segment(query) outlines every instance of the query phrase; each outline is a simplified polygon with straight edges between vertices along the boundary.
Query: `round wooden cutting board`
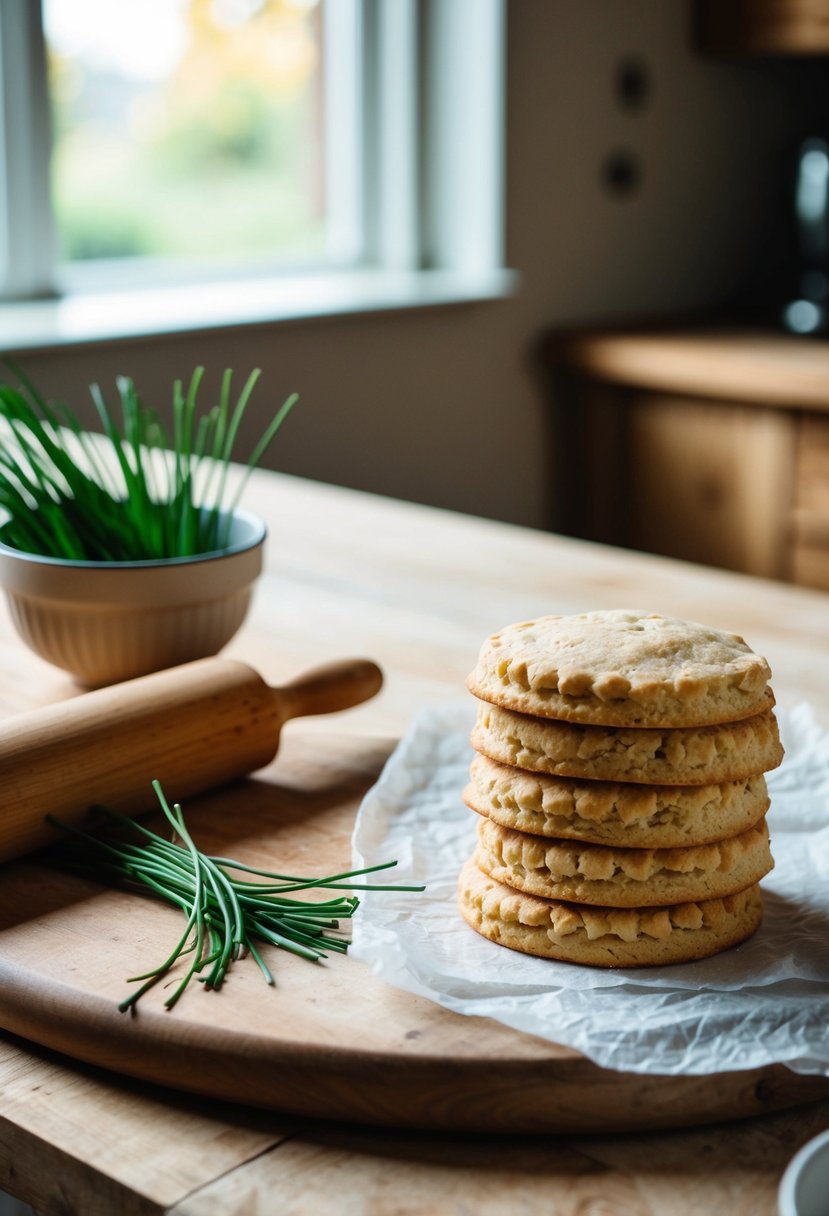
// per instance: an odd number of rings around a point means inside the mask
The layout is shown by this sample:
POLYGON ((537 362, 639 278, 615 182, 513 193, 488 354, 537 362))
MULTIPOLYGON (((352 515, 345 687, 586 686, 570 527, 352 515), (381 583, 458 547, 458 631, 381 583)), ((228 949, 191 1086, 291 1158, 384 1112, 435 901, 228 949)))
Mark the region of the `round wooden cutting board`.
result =
MULTIPOLYGON (((134 1015, 118 1013, 117 1004, 132 988, 125 979, 161 963, 183 928, 179 912, 140 896, 103 888, 59 871, 37 856, 4 868, 0 892, 0 1027, 75 1058, 125 1074, 203 1095, 308 1116, 392 1126, 495 1132, 598 1131, 666 1127, 745 1117, 829 1095, 829 1079, 796 1075, 783 1066, 705 1076, 644 1076, 601 1069, 576 1052, 513 1031, 487 1019, 466 1018, 382 983, 357 960, 335 955, 318 967, 277 950, 268 955, 277 985, 268 987, 250 958, 234 964, 220 993, 194 982, 172 1012, 163 1010, 165 990, 159 986, 142 998, 134 1015)), ((202 849, 286 872, 321 873, 348 868, 350 831, 360 798, 376 778, 392 743, 297 730, 284 742, 278 761, 257 778, 195 800, 184 806, 190 829, 202 849)))

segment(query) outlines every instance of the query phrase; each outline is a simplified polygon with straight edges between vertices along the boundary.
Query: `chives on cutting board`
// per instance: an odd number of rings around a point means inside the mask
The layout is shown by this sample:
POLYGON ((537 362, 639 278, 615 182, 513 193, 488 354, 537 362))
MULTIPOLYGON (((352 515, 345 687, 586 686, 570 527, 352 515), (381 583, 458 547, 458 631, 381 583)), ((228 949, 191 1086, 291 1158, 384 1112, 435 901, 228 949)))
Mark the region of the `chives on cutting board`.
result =
POLYGON ((144 826, 102 807, 109 821, 139 838, 99 838, 54 819, 50 821, 74 837, 76 848, 62 856, 59 863, 94 880, 107 880, 146 891, 180 908, 187 918, 184 931, 168 957, 154 970, 129 979, 142 985, 119 1004, 119 1011, 131 1011, 142 995, 167 975, 183 955, 192 955, 188 968, 164 1004, 171 1010, 195 975, 208 989, 220 989, 232 961, 250 953, 268 984, 273 984, 273 976, 257 947, 267 942, 315 963, 325 958, 327 950, 345 954, 349 939, 338 935, 340 918, 351 918, 360 901, 353 894, 313 903, 290 898, 290 892, 315 889, 423 891, 423 886, 358 884, 351 880, 397 865, 396 860, 360 870, 313 878, 283 875, 261 870, 228 858, 207 856, 197 848, 188 831, 180 804, 170 806, 158 781, 152 783, 165 817, 173 828, 174 839, 168 840, 144 826), (238 875, 251 875, 266 881, 252 881, 238 875))

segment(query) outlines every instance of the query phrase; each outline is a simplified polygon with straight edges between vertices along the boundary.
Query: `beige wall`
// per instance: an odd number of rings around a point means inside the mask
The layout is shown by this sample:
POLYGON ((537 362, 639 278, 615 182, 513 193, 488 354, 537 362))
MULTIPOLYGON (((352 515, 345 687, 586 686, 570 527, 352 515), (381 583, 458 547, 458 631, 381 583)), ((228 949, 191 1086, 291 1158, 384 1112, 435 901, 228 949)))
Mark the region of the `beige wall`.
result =
POLYGON ((90 378, 110 387, 116 374, 132 374, 144 396, 168 399, 170 382, 204 361, 216 379, 224 367, 265 370, 255 401, 271 405, 296 388, 302 400, 276 444, 270 463, 289 472, 531 525, 547 526, 550 449, 546 402, 532 364, 532 346, 546 327, 709 308, 730 297, 747 275, 760 246, 773 172, 796 124, 781 80, 761 66, 703 60, 690 48, 689 5, 683 0, 509 0, 507 242, 509 264, 522 276, 516 294, 509 300, 429 310, 259 327, 27 355, 24 364, 46 392, 74 400, 84 397, 90 378), (644 167, 642 190, 634 197, 614 200, 600 187, 600 167, 609 150, 632 148, 644 167), (652 84, 650 103, 639 112, 624 110, 614 97, 613 78, 620 57, 634 52, 647 62, 652 84))

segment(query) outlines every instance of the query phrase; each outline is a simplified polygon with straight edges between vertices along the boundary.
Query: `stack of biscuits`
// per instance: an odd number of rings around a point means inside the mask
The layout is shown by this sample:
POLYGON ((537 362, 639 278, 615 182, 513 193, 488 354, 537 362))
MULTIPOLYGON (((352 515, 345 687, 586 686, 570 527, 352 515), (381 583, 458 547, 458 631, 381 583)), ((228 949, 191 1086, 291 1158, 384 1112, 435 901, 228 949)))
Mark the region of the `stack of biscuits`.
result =
POLYGON ((530 954, 599 967, 654 966, 706 958, 747 939, 760 925, 762 906, 758 882, 773 866, 765 817, 769 802, 764 774, 782 761, 768 664, 739 637, 694 623, 641 612, 616 610, 568 616, 548 616, 506 627, 486 640, 467 686, 480 703, 472 740, 476 752, 463 800, 480 815, 477 849, 459 879, 459 906, 464 919, 485 938, 530 954))

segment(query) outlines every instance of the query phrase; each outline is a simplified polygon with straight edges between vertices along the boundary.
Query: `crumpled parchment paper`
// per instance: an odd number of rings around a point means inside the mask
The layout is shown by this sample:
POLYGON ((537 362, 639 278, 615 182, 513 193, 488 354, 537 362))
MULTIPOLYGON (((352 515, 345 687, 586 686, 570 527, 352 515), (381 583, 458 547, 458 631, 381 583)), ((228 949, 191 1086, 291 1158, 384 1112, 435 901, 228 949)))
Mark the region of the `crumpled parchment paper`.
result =
POLYGON ((458 870, 474 849, 477 816, 460 801, 472 753, 468 740, 475 708, 467 703, 422 710, 361 805, 353 833, 354 867, 397 859, 399 865, 374 881, 426 883, 425 893, 364 892, 354 921, 351 953, 390 984, 428 998, 458 1013, 491 1017, 509 1026, 576 1049, 603 1067, 639 1073, 702 1074, 783 1063, 796 1072, 829 1075, 829 736, 818 727, 807 704, 778 714, 786 755, 781 768, 767 775, 772 804, 768 817, 775 868, 763 881, 765 919, 754 938, 709 960, 649 969, 601 970, 524 956, 488 941, 469 928, 456 910, 455 891, 458 870))

